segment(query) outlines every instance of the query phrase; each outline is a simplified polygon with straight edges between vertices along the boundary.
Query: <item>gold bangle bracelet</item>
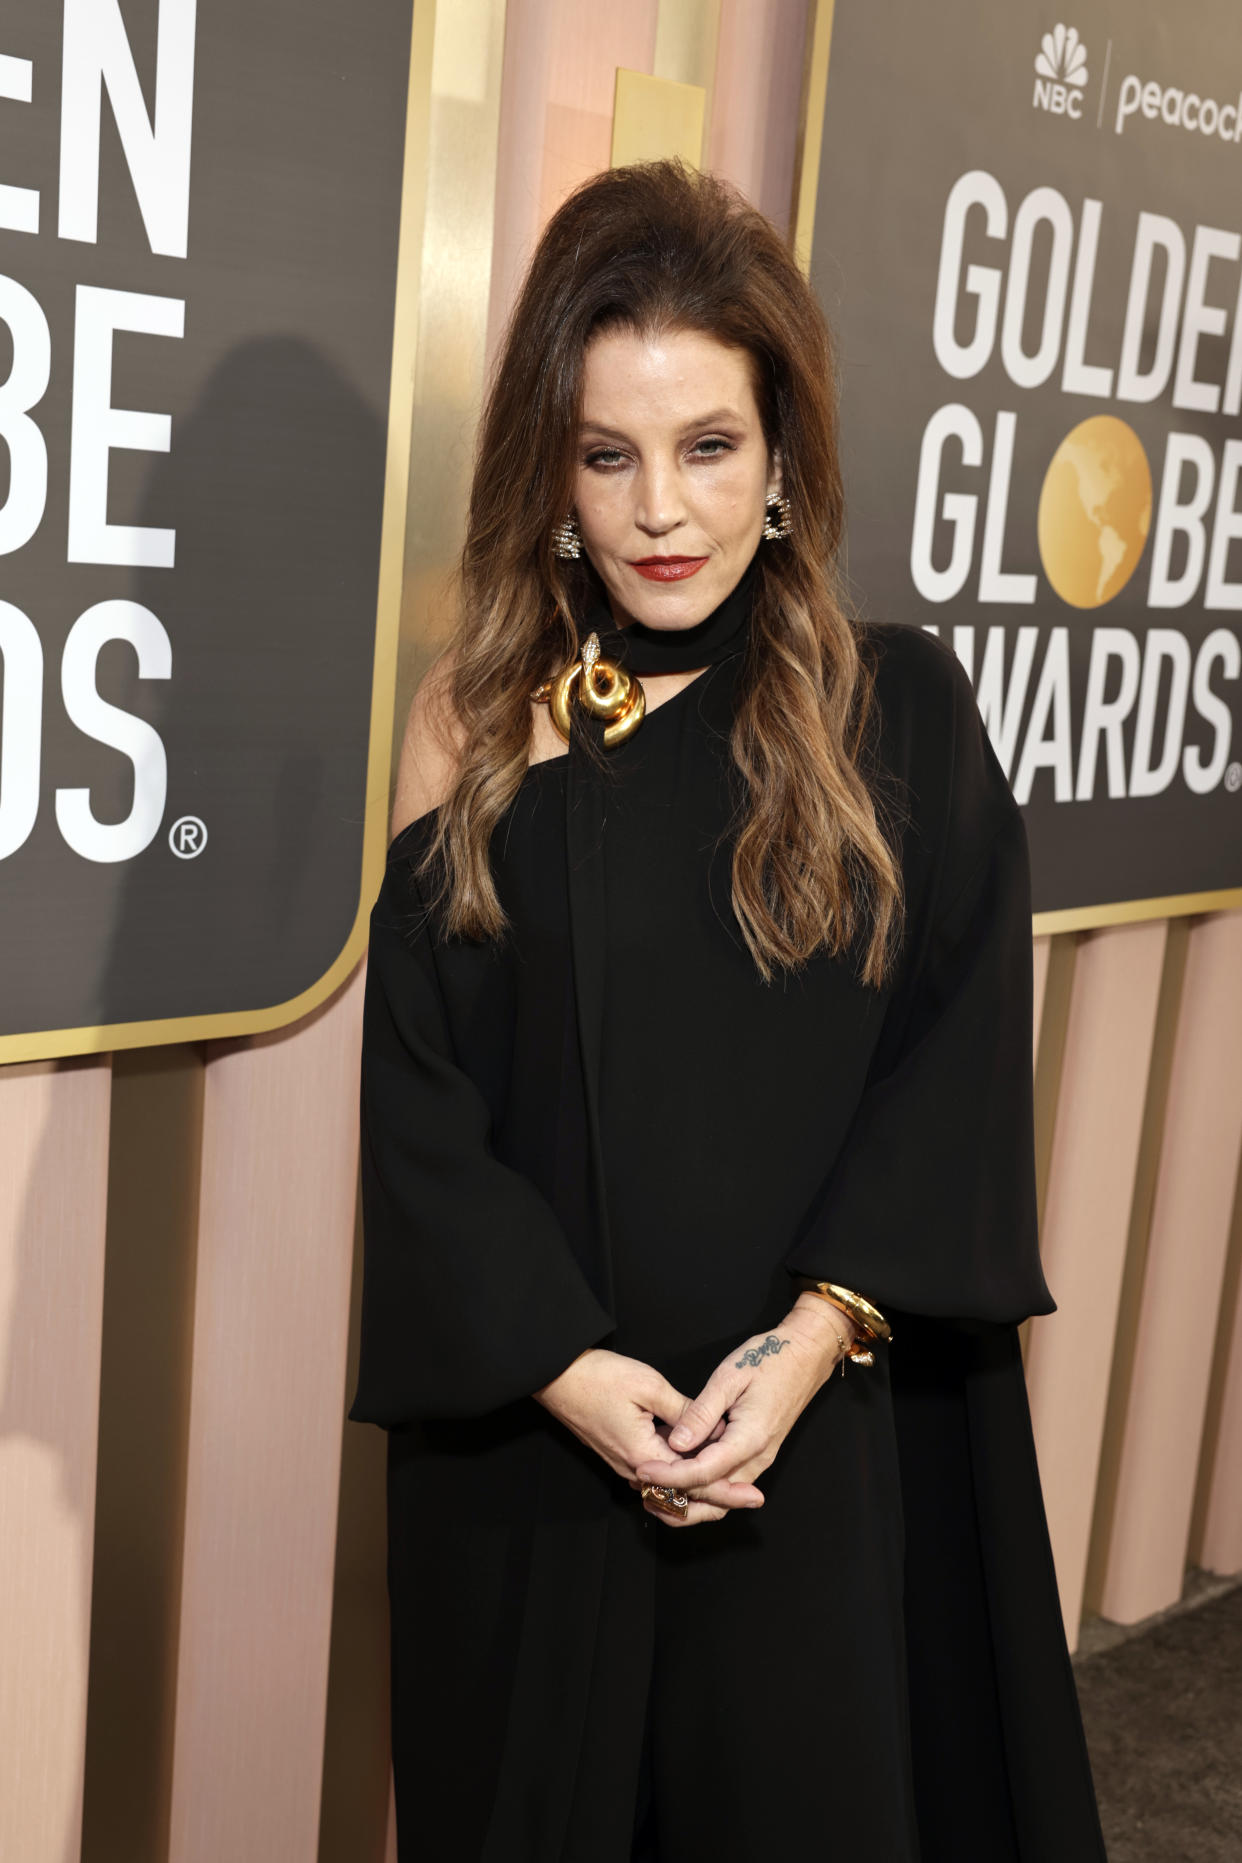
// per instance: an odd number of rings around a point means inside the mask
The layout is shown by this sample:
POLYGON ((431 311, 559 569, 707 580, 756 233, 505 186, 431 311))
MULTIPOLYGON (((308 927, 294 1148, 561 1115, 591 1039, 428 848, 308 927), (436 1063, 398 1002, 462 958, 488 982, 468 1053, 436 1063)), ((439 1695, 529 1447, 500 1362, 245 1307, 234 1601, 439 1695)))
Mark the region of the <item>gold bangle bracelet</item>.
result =
POLYGON ((878 1309, 854 1291, 826 1281, 819 1281, 810 1277, 798 1276, 798 1283, 802 1291, 812 1292, 839 1309, 858 1326, 864 1343, 870 1343, 878 1339, 888 1343, 892 1337, 891 1328, 878 1309))

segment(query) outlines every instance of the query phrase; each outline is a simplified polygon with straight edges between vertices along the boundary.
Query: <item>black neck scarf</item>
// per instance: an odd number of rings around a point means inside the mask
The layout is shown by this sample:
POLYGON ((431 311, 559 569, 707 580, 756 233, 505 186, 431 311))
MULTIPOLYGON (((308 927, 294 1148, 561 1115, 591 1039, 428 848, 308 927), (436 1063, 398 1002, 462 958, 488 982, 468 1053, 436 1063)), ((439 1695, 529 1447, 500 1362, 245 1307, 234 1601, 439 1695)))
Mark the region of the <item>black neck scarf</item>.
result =
MULTIPOLYGON (((603 749, 603 724, 573 701, 566 787, 566 842, 570 946, 594 1214, 598 1297, 616 1317, 605 1169, 599 1115, 599 1093, 606 983, 607 896, 605 850, 609 790, 614 777, 608 761, 618 752, 603 749)), ((746 650, 758 570, 755 556, 730 594, 701 622, 683 630, 659 630, 635 622, 622 629, 615 624, 601 586, 594 582, 578 625, 579 648, 593 631, 599 636, 601 658, 619 663, 633 674, 659 675, 715 666, 746 650)), ((639 724, 633 741, 639 741, 646 722, 639 724)))
MULTIPOLYGON (((636 621, 621 629, 613 618, 601 585, 594 577, 578 628, 579 647, 593 630, 599 636, 601 657, 617 662, 636 674, 654 676, 694 670, 714 665, 745 648, 758 568, 756 555, 747 566, 735 587, 704 620, 686 629, 656 629, 636 621)), ((591 716, 578 708, 575 714, 587 722, 591 716)))

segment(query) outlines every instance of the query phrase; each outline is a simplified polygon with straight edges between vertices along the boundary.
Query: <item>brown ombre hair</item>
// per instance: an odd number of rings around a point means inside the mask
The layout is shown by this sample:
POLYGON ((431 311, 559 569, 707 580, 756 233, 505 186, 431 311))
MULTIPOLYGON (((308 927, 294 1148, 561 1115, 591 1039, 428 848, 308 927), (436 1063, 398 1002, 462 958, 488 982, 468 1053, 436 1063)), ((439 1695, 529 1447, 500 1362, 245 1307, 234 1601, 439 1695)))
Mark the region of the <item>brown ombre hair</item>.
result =
POLYGON ((620 327, 651 335, 679 328, 702 332, 748 353, 768 452, 779 454, 793 532, 781 542, 760 544, 751 636, 730 747, 738 780, 731 899, 742 935, 763 978, 865 939, 860 977, 877 986, 888 974, 902 930, 901 873, 879 819, 880 798, 863 769, 874 678, 841 595, 836 561, 844 522, 833 356, 825 319, 783 236, 728 183, 669 161, 602 172, 579 187, 548 221, 513 311, 482 418, 461 569, 461 611, 443 688, 456 746, 456 781, 438 813, 421 871, 434 883, 448 935, 490 939, 506 927, 489 862, 489 842, 529 767, 532 690, 577 654, 573 615, 580 610, 589 568, 556 558, 550 534, 573 500, 585 349, 597 334, 620 327))

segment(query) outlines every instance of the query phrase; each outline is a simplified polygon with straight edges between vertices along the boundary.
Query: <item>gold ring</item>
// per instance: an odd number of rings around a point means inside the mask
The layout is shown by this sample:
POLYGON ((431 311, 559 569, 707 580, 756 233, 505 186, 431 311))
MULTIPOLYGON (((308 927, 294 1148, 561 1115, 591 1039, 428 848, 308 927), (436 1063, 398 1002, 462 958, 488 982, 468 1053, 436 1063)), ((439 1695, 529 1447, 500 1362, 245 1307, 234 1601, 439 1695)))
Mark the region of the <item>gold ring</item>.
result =
POLYGON ((674 1517, 683 1517, 688 1510, 689 1502, 688 1496, 676 1488, 659 1484, 643 1483, 641 1487, 641 1496, 644 1503, 650 1503, 656 1510, 674 1517))

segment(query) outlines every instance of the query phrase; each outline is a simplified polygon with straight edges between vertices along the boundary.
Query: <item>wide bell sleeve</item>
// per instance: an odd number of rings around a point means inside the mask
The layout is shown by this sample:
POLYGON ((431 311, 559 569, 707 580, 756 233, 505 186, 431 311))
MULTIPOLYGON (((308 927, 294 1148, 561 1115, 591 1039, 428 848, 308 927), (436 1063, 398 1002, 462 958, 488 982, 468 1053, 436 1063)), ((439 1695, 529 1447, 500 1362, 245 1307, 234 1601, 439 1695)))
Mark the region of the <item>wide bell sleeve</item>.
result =
POLYGON ((1033 966, 1029 851, 1024 820, 984 727, 966 673, 947 647, 926 638, 914 656, 918 670, 914 708, 924 713, 926 750, 915 773, 923 800, 944 798, 942 827, 919 838, 937 848, 923 906, 915 905, 911 926, 911 955, 887 1005, 871 1066, 844 1143, 785 1260, 789 1271, 851 1287, 878 1307, 964 1323, 1011 1323, 1056 1309, 1040 1264, 1034 1147, 1032 1060, 1033 966))
POLYGON ((372 913, 364 997, 360 1095, 363 1268, 359 1370, 350 1419, 398 1427, 421 1419, 480 1416, 541 1387, 614 1328, 579 1267, 553 1209, 532 1181, 499 1160, 493 1150, 490 1112, 480 1089, 455 1061, 447 1011, 424 914, 410 912, 410 863, 392 860, 372 913))

